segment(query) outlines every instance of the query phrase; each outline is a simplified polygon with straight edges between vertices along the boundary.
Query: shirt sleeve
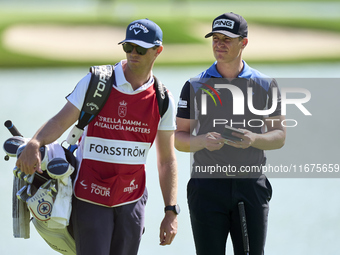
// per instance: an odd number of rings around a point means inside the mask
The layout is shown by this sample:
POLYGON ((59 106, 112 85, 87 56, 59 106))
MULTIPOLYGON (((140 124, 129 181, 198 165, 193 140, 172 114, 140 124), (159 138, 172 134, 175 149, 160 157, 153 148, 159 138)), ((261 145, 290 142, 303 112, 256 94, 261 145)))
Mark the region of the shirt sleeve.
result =
POLYGON ((187 81, 184 85, 181 92, 180 97, 177 108, 177 117, 182 118, 189 119, 194 117, 195 115, 194 110, 195 112, 194 106, 194 102, 193 98, 194 96, 194 92, 192 87, 189 81, 187 81))
POLYGON ((270 85, 269 93, 268 98, 268 108, 269 110, 272 106, 272 101, 273 97, 277 97, 277 106, 275 110, 272 114, 269 115, 269 117, 279 116, 282 115, 281 112, 281 94, 276 80, 274 79, 273 79, 270 85), (273 94, 273 88, 276 88, 277 92, 277 94, 273 94))
POLYGON ((174 130, 176 129, 175 112, 175 101, 171 92, 169 91, 168 90, 169 99, 169 103, 167 111, 165 113, 161 119, 160 122, 158 129, 159 130, 174 130))
POLYGON ((86 93, 90 82, 91 77, 91 73, 88 73, 87 75, 80 80, 73 91, 67 96, 66 97, 67 100, 80 110, 82 109, 83 101, 84 103, 86 93))

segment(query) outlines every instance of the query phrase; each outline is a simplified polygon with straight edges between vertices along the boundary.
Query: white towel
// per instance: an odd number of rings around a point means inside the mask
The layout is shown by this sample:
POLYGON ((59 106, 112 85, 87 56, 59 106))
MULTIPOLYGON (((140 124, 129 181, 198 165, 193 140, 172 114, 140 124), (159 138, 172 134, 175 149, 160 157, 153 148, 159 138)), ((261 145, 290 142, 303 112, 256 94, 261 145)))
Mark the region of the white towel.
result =
MULTIPOLYGON (((71 213, 72 207, 72 181, 69 175, 65 186, 65 184, 62 181, 58 180, 58 190, 56 198, 52 209, 51 218, 48 222, 48 227, 52 229, 60 229, 64 228, 69 225, 69 221, 71 213)), ((48 151, 48 156, 49 160, 57 157, 60 158, 66 159, 64 150, 60 144, 56 142, 47 145, 48 151)))
MULTIPOLYGON (((18 178, 14 177, 13 182, 12 206, 13 230, 13 236, 16 238, 20 238, 29 239, 30 237, 30 212, 27 207, 27 204, 21 200, 17 199, 16 194, 21 188, 27 184, 27 183, 22 180, 18 178)), ((24 138, 25 142, 22 146, 26 144, 29 140, 30 139, 24 138)))
POLYGON ((12 211, 13 223, 13 236, 16 238, 20 238, 29 239, 30 237, 30 212, 27 207, 26 203, 18 199, 17 200, 16 194, 26 183, 22 180, 18 178, 14 177, 13 184, 13 204, 12 202, 13 207, 12 211))

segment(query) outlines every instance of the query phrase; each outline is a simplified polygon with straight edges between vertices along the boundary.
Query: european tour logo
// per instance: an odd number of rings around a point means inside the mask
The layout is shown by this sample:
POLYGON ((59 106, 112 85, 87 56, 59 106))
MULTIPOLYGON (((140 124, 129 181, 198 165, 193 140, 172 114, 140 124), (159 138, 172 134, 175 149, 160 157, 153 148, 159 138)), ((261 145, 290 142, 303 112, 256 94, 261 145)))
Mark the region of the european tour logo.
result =
MULTIPOLYGON (((244 115, 245 97, 241 89, 234 85, 228 84, 215 84, 214 87, 204 83, 198 82, 210 89, 213 93, 204 88, 200 87, 205 93, 201 93, 201 115, 207 115, 207 96, 209 95, 214 102, 215 106, 218 106, 213 94, 215 94, 222 107, 222 101, 216 90, 217 89, 227 89, 231 92, 233 100, 233 115, 244 115)), ((294 105, 306 116, 310 116, 312 115, 303 104, 307 103, 311 98, 311 93, 307 89, 301 88, 285 88, 287 87, 281 89, 281 115, 287 115, 287 105, 294 105), (297 93, 303 95, 301 98, 289 98, 286 96, 290 93, 297 93)), ((273 99, 271 108, 260 110, 253 107, 253 88, 250 86, 247 90, 247 105, 251 113, 260 116, 267 116, 271 114, 276 110, 278 102, 277 100, 278 90, 276 87, 272 88, 273 99)), ((219 124, 227 125, 242 124, 245 128, 247 123, 251 127, 261 127, 266 123, 261 119, 254 119, 246 121, 234 123, 225 119, 213 119, 213 125, 214 127, 219 124)), ((294 127, 298 124, 297 120, 291 119, 286 119, 281 122, 282 127, 294 127)), ((274 122, 280 120, 270 119, 273 126, 274 122)))

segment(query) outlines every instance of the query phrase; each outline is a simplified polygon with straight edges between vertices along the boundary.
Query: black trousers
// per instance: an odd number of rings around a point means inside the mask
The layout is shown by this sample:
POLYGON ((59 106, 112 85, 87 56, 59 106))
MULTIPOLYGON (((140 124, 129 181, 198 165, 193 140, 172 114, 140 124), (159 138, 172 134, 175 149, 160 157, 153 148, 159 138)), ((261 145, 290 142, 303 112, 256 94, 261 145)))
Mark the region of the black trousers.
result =
POLYGON ((74 236, 76 244, 77 255, 137 255, 144 227, 144 213, 148 195, 146 188, 145 191, 141 199, 133 203, 111 208, 92 204, 74 198, 73 201, 72 222, 74 231, 74 236))
POLYGON ((224 255, 226 252, 226 244, 229 233, 231 237, 235 255, 244 255, 243 242, 238 207, 238 202, 243 201, 245 205, 246 216, 249 239, 250 255, 263 255, 266 237, 269 206, 269 201, 272 195, 272 189, 270 184, 264 174, 257 178, 239 179, 190 179, 187 189, 187 193, 190 216, 197 255, 224 255))

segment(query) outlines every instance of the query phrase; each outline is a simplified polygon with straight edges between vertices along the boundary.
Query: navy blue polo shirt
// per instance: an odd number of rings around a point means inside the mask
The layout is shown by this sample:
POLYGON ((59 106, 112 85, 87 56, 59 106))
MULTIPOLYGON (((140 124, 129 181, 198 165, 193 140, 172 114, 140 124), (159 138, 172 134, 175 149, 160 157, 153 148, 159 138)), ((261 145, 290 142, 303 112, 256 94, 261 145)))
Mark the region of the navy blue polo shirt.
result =
MULTIPOLYGON (((273 125, 272 121, 265 121, 266 117, 279 117, 281 114, 281 97, 276 80, 269 77, 250 67, 243 61, 244 65, 243 69, 236 79, 227 79, 223 78, 216 68, 216 61, 211 67, 204 71, 194 78, 187 81, 182 89, 178 106, 177 117, 187 119, 193 119, 197 120, 196 131, 197 135, 205 134, 209 132, 216 132, 222 134, 226 124, 235 128, 240 128, 249 130, 255 133, 264 133, 266 125, 273 125), (232 93, 231 89, 223 88, 217 88, 221 84, 226 84, 230 85, 238 91, 238 94, 232 93), (248 100, 248 91, 250 87, 252 89, 251 102, 252 107, 249 107, 248 100), (204 96, 206 101, 204 107, 202 101, 204 96), (239 104, 234 104, 235 100, 239 104)), ((194 165, 208 166, 217 164, 234 166, 238 168, 241 166, 246 166, 259 165, 265 162, 265 156, 264 151, 251 147, 244 149, 239 149, 225 144, 220 150, 211 152, 206 149, 195 152, 194 157, 194 165)))

